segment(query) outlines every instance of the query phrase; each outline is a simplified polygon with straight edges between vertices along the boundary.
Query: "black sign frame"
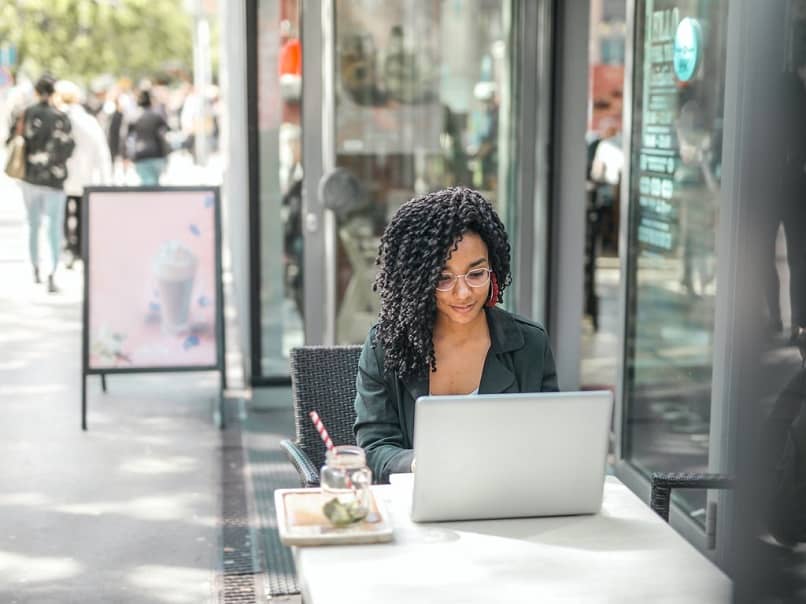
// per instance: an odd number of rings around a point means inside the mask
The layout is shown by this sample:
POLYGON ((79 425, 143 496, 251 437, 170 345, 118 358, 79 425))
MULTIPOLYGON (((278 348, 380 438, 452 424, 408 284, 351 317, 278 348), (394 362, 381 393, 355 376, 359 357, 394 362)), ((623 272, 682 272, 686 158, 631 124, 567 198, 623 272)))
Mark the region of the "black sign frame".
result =
POLYGON ((82 321, 82 377, 81 400, 81 429, 87 431, 87 378, 91 375, 100 375, 103 393, 107 391, 106 376, 112 374, 172 373, 183 372, 215 371, 220 374, 220 384, 218 414, 218 425, 223 429, 225 424, 224 413, 224 391, 227 387, 225 361, 225 331, 223 307, 224 303, 221 252, 222 240, 220 190, 218 186, 94 186, 85 188, 82 200, 81 218, 82 238, 82 256, 84 275, 82 321), (94 368, 89 365, 89 322, 91 301, 90 267, 92 260, 89 241, 92 196, 96 193, 119 193, 137 195, 152 193, 170 193, 172 192, 182 193, 193 192, 207 192, 213 194, 215 239, 214 260, 216 300, 214 314, 215 320, 216 362, 211 365, 142 367, 126 368, 94 368))

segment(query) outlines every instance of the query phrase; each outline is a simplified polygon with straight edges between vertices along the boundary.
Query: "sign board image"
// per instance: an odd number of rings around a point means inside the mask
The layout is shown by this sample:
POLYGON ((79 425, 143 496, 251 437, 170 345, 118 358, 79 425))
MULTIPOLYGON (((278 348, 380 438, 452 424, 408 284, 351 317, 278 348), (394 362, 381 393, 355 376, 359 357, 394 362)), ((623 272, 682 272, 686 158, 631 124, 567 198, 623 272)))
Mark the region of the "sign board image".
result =
POLYGON ((222 364, 221 318, 218 201, 218 189, 207 188, 90 188, 85 195, 85 373, 94 373, 163 370, 218 369, 222 364))

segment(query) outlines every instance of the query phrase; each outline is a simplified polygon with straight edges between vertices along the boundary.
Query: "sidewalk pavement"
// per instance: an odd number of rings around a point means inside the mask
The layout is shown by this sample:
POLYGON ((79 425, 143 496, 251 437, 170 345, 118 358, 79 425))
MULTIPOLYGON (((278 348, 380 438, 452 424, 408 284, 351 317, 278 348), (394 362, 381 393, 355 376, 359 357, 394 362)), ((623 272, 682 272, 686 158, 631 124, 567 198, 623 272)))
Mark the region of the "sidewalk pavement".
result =
POLYGON ((80 263, 71 271, 61 269, 56 278, 62 292, 48 295, 44 285, 34 285, 27 252, 27 230, 22 202, 13 182, 0 175, 0 413, 0 555, 0 603, 198 603, 216 601, 218 592, 221 437, 211 418, 218 392, 218 375, 205 373, 108 376, 108 393, 101 393, 98 377, 88 379, 89 432, 80 431, 82 273, 80 263))

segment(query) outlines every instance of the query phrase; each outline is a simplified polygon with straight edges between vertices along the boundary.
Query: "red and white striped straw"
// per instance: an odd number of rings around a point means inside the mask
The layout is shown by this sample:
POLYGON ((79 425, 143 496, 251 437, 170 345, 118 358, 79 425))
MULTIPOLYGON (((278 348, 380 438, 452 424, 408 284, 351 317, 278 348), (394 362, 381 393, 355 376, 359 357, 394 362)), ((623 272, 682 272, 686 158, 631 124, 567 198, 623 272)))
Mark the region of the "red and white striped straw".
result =
POLYGON ((331 450, 335 447, 320 417, 316 411, 314 409, 308 413, 320 436, 325 444, 327 450, 331 450))
MULTIPOLYGON (((316 411, 313 410, 309 412, 309 416, 323 441, 328 451, 334 450, 334 445, 320 417, 316 411)), ((345 473, 344 479, 347 488, 353 488, 353 484, 348 473, 345 473)))

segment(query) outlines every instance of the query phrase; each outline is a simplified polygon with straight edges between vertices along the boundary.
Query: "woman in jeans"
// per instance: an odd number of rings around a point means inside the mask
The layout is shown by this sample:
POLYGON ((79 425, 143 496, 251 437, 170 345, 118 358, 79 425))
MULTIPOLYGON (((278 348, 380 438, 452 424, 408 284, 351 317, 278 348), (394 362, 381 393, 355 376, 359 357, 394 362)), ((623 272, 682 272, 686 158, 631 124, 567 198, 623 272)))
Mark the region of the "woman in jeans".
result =
POLYGON ((42 215, 48 218, 48 239, 51 250, 51 261, 47 281, 49 293, 58 292, 54 278, 60 256, 62 240, 62 226, 65 204, 64 182, 67 176, 66 162, 71 155, 75 145, 69 118, 52 105, 55 80, 49 76, 44 76, 34 85, 39 101, 26 109, 23 115, 21 128, 25 143, 26 168, 21 185, 29 226, 29 249, 35 282, 40 284, 39 259, 39 233, 42 215))

